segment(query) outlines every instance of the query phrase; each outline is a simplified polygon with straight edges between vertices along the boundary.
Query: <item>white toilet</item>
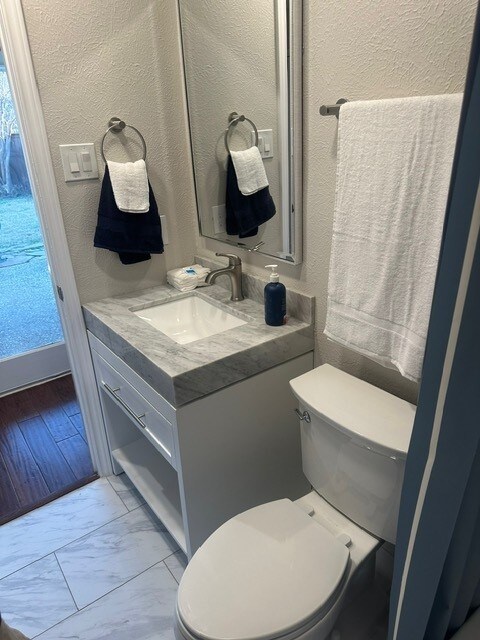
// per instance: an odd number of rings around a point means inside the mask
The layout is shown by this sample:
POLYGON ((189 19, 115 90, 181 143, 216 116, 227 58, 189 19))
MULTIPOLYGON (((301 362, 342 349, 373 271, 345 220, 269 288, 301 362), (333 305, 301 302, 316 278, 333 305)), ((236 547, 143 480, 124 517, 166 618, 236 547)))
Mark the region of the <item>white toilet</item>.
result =
POLYGON ((382 541, 395 542, 399 503, 406 457, 415 414, 415 406, 328 365, 323 365, 291 381, 293 392, 299 400, 303 469, 314 490, 294 502, 284 499, 257 506, 232 518, 216 530, 197 551, 186 568, 178 590, 175 633, 178 640, 322 640, 328 637, 343 606, 370 583, 376 550, 382 541))

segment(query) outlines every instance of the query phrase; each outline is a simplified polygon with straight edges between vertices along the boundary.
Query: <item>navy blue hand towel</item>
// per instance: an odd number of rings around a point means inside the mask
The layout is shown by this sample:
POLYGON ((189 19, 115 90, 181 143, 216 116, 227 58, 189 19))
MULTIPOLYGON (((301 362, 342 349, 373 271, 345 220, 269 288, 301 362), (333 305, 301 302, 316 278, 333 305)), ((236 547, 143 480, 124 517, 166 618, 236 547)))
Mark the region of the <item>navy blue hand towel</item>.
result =
POLYGON ((161 224, 154 195, 149 183, 149 196, 150 208, 148 212, 142 213, 134 213, 122 212, 116 205, 108 167, 106 165, 101 191, 98 213, 97 225, 94 238, 94 246, 110 250, 118 253, 122 264, 132 264, 151 259, 151 253, 163 253, 164 247, 161 224))
POLYGON ((229 156, 227 166, 226 209, 226 227, 228 235, 237 235, 241 238, 245 238, 255 236, 258 232, 258 226, 270 220, 276 214, 276 208, 268 187, 248 196, 244 196, 239 190, 238 185, 237 178, 231 156, 229 156))

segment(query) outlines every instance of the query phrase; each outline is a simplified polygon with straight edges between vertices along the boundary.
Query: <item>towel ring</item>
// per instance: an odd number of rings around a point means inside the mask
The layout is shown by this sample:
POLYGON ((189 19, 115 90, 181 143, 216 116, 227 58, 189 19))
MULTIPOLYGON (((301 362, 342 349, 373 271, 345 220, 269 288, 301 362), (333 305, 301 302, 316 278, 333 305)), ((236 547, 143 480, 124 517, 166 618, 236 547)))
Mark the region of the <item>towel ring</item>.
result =
POLYGON ((102 138, 101 143, 101 155, 105 163, 107 162, 104 150, 104 146, 105 140, 109 132, 118 133, 122 131, 126 128, 129 128, 136 132, 140 138, 143 148, 143 160, 146 161, 147 149, 145 139, 138 129, 131 125, 127 125, 124 121, 116 117, 114 117, 109 120, 108 127, 105 133, 102 138))
POLYGON ((258 130, 254 122, 248 118, 244 115, 240 115, 236 112, 232 112, 229 116, 229 123, 224 136, 225 146, 228 153, 230 154, 230 150, 229 146, 228 141, 229 134, 231 130, 231 127, 236 126, 240 122, 247 121, 252 127, 254 131, 255 135, 255 146, 258 146, 259 139, 258 130))

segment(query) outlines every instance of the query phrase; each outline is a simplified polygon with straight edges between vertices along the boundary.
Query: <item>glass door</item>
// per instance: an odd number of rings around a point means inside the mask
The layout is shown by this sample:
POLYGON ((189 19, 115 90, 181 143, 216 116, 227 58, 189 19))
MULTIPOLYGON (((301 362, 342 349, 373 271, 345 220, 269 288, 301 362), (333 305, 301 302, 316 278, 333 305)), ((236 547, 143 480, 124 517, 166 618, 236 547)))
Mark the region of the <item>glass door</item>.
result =
POLYGON ((69 365, 39 221, 32 195, 13 102, 3 58, 0 52, 0 394, 59 374, 69 370, 69 365))

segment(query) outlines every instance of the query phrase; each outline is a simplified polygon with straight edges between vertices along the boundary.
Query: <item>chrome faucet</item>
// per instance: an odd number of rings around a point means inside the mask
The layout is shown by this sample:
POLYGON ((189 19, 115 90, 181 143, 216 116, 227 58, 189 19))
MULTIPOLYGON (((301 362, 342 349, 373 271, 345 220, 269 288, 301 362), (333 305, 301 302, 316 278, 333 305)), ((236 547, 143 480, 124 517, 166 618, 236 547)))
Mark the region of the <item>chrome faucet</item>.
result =
POLYGON ((242 289, 242 262, 239 256, 232 254, 216 253, 216 256, 227 257, 229 260, 229 265, 226 267, 220 268, 209 273, 205 281, 206 284, 213 284, 217 278, 222 275, 228 275, 230 279, 232 291, 231 300, 234 301, 239 301, 244 300, 242 289))

